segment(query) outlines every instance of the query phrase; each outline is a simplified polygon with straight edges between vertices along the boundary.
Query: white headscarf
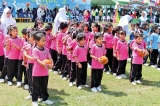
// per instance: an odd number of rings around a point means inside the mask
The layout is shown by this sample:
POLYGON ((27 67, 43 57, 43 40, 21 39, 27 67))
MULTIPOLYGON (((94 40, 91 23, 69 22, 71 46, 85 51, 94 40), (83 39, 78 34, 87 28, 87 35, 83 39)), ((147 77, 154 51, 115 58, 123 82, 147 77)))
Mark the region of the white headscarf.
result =
POLYGON ((140 18, 141 23, 142 22, 146 22, 148 18, 147 17, 147 12, 145 11, 141 12, 145 14, 144 18, 142 15, 140 18))
POLYGON ((55 18, 54 23, 54 34, 56 34, 60 25, 61 22, 67 22, 67 17, 65 8, 60 8, 55 18))
POLYGON ((8 18, 6 14, 8 14, 6 13, 10 11, 10 9, 9 8, 5 8, 1 17, 1 23, 3 27, 3 31, 5 36, 7 33, 7 27, 11 25, 16 25, 16 23, 15 19, 12 18, 12 15, 8 18))

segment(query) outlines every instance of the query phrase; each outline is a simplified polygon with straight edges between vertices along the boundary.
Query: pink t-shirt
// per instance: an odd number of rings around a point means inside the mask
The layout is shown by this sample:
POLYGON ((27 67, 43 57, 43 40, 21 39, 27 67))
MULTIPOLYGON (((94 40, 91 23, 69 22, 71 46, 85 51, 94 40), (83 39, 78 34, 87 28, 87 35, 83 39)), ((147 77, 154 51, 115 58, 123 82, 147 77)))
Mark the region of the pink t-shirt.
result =
MULTIPOLYGON (((10 40, 10 35, 6 35, 4 38, 3 42, 3 46, 4 44, 8 44, 7 41, 9 38, 10 40)), ((9 49, 8 51, 5 47, 5 58, 8 58, 9 54, 9 49)))
MULTIPOLYGON (((100 57, 105 55, 106 53, 106 51, 104 45, 100 46, 99 46, 96 44, 94 44, 91 49, 90 52, 90 54, 96 56, 94 57, 100 58, 100 57)), ((103 69, 104 67, 105 66, 98 61, 99 60, 92 59, 92 66, 91 64, 92 69, 103 69)))
POLYGON ((10 47, 8 59, 18 59, 19 61, 19 58, 20 50, 13 46, 14 45, 15 45, 20 48, 21 47, 20 42, 21 44, 21 40, 18 36, 17 38, 12 39, 14 38, 10 38, 10 42, 9 40, 8 44, 9 42, 8 46, 10 47))
MULTIPOLYGON (((115 48, 116 49, 117 43, 119 39, 119 37, 115 36, 114 37, 112 43, 114 46, 115 44, 115 48)), ((113 54, 117 52, 115 51, 117 50, 114 50, 113 54)))
MULTIPOLYGON (((67 40, 67 49, 69 49, 69 45, 71 44, 72 40, 72 38, 70 36, 67 40)), ((68 60, 71 60, 72 56, 71 58, 72 54, 71 56, 71 51, 67 50, 67 54, 68 60)))
POLYGON ((4 43, 3 45, 4 36, 2 32, 0 32, 0 56, 4 56, 4 43))
POLYGON ((48 48, 44 47, 44 50, 39 50, 36 46, 33 50, 33 54, 32 54, 35 60, 34 59, 34 64, 33 69, 32 76, 48 76, 48 69, 43 67, 38 63, 36 59, 40 59, 38 60, 43 61, 45 59, 49 59, 51 57, 49 52, 48 48))
POLYGON ((116 51, 117 49, 119 52, 119 60, 126 60, 128 57, 128 46, 126 41, 122 41, 120 39, 117 43, 116 51))
MULTIPOLYGON (((148 48, 145 46, 147 45, 145 41, 143 39, 142 42, 141 42, 144 47, 144 49, 148 48)), ((130 43, 130 47, 132 48, 132 46, 135 41, 135 39, 131 41, 133 42, 130 43)))
MULTIPOLYGON (((90 32, 86 32, 84 33, 86 38, 86 44, 85 42, 86 46, 90 46, 89 45, 89 42, 90 32)), ((87 47, 87 48, 88 48, 89 47, 87 47)))
POLYGON ((81 62, 86 62, 87 60, 87 48, 84 44, 84 46, 80 46, 78 44, 74 50, 73 55, 75 57, 77 57, 78 61, 81 62))
MULTIPOLYGON (((30 56, 33 57, 32 53, 34 48, 34 46, 33 46, 29 43, 27 44, 23 47, 23 52, 26 51, 28 53, 26 54, 30 56)), ((34 63, 34 61, 29 59, 27 60, 27 64, 32 63, 34 63)))
POLYGON ((71 61, 74 62, 75 62, 75 59, 73 57, 73 52, 77 45, 77 41, 76 40, 72 40, 72 41, 68 46, 68 47, 71 51, 71 61))
POLYGON ((113 43, 112 45, 113 39, 114 36, 111 34, 105 33, 103 39, 103 40, 105 43, 105 47, 109 49, 112 49, 113 47, 113 43))
POLYGON ((63 37, 66 35, 65 33, 59 33, 57 34, 57 41, 55 41, 59 43, 59 45, 57 45, 57 51, 58 51, 58 48, 59 48, 59 51, 62 52, 62 48, 63 48, 63 37), (59 46, 59 47, 58 47, 59 46))
POLYGON ((67 49, 66 51, 67 41, 68 35, 65 36, 61 39, 66 40, 66 44, 63 44, 62 53, 63 55, 67 55, 67 49))
POLYGON ((50 49, 51 47, 51 49, 56 51, 56 43, 57 37, 55 35, 52 39, 50 49))
POLYGON ((94 37, 95 33, 93 32, 91 32, 89 38, 90 42, 89 43, 89 48, 90 48, 95 44, 94 37))
POLYGON ((46 46, 49 50, 52 42, 53 35, 51 34, 47 34, 46 37, 46 46))
POLYGON ((138 45, 135 41, 132 45, 132 53, 133 59, 132 60, 132 64, 143 64, 143 57, 141 57, 138 55, 138 51, 135 49, 145 49, 144 46, 144 44, 143 43, 139 44, 138 45))
POLYGON ((24 38, 21 38, 21 41, 20 46, 22 47, 20 51, 19 58, 19 60, 23 60, 23 46, 27 45, 28 44, 24 38))

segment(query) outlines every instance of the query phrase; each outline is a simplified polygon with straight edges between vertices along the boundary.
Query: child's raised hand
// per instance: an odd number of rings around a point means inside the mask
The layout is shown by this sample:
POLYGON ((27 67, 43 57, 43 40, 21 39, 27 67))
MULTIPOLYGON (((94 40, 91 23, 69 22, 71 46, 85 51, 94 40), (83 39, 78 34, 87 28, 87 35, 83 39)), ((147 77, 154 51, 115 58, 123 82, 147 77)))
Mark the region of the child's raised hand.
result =
POLYGON ((82 68, 82 65, 79 63, 78 62, 78 67, 81 68, 82 68))

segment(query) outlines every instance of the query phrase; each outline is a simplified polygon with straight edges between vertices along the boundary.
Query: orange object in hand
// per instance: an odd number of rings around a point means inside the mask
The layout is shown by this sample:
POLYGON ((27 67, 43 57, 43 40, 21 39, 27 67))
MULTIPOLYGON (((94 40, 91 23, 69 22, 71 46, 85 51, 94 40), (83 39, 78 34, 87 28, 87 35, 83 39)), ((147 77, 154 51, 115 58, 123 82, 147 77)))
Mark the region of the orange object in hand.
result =
POLYGON ((142 52, 144 51, 139 51, 138 54, 140 57, 144 57, 148 55, 148 51, 142 52))
POLYGON ((100 61, 101 59, 100 63, 105 65, 106 64, 107 64, 109 60, 108 59, 106 56, 102 56, 101 58, 100 56, 100 61))
POLYGON ((46 60, 43 60, 43 64, 44 63, 47 65, 51 65, 52 63, 52 61, 48 59, 44 59, 46 60))

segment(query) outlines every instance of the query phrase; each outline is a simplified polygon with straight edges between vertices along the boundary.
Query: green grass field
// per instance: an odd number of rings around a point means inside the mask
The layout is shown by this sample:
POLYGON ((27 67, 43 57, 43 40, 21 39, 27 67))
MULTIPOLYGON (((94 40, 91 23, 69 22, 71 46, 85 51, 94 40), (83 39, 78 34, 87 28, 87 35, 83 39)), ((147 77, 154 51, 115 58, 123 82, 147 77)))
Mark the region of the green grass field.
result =
MULTIPOLYGON (((102 87, 103 91, 98 93, 94 93, 90 91, 90 88, 86 88, 81 90, 78 90, 75 86, 73 87, 69 87, 69 82, 67 81, 63 81, 62 78, 61 79, 59 75, 54 75, 53 72, 50 72, 48 90, 50 96, 49 99, 53 101, 54 101, 54 106, 160 106, 160 71, 157 70, 149 67, 143 66, 143 78, 142 80, 143 84, 141 85, 137 85, 135 86, 131 84, 130 83, 128 79, 124 79, 118 80, 114 77, 110 75, 103 74, 102 87)), ((27 91, 22 88, 18 88, 16 87, 16 83, 15 81, 14 86, 9 87, 6 83, 2 84, 0 84, 0 106, 31 106, 31 100, 24 100, 25 97, 29 95, 27 91)), ((17 24, 20 32, 24 27, 30 26, 34 25, 32 24, 24 23, 22 24, 17 24)), ((130 63, 127 64, 126 72, 128 77, 129 77, 130 67, 130 63)), ((88 69, 88 75, 87 82, 90 86, 90 69, 88 69)), ((43 104, 39 105, 42 106, 46 106, 43 104)))

